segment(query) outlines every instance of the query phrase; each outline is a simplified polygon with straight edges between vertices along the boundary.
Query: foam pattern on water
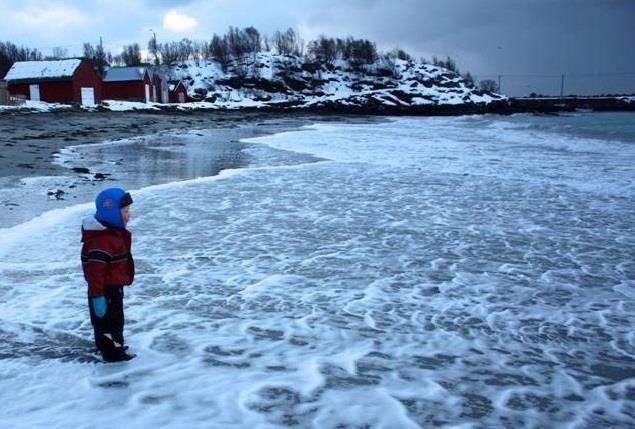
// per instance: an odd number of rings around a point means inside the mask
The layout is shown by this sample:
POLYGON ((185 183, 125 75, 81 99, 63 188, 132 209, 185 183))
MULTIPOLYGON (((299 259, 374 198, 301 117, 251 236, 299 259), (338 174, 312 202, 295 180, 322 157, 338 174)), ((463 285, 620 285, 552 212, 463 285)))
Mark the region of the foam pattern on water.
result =
MULTIPOLYGON (((347 125, 262 138, 276 147, 310 152, 333 161, 305 165, 245 170, 220 177, 151 187, 136 194, 133 225, 138 277, 127 293, 127 338, 139 357, 128 364, 95 365, 90 349, 91 326, 86 319, 84 284, 79 271, 77 218, 87 207, 70 208, 58 214, 58 221, 21 226, 24 240, 3 245, 0 297, 0 378, 7 387, 0 396, 8 421, 61 426, 91 427, 93 413, 106 413, 116 425, 176 427, 436 427, 629 427, 635 422, 635 295, 631 199, 519 172, 488 168, 466 176, 459 165, 422 163, 430 154, 403 156, 405 167, 390 157, 394 150, 372 146, 367 134, 386 132, 389 124, 357 127, 354 134, 347 125), (353 147, 360 137, 368 139, 367 151, 384 150, 385 156, 350 163, 346 150, 359 159, 364 147, 336 151, 332 145, 347 134, 353 147), (51 413, 51 396, 43 390, 56 385, 56 413, 51 413), (323 143, 330 153, 308 148, 323 143)), ((401 121, 420 134, 435 126, 451 128, 446 120, 401 121)), ((529 161, 504 159, 511 165, 539 169, 529 161)), ((565 161, 560 166, 563 176, 576 177, 565 161)), ((416 147, 416 143, 403 138, 402 148, 416 147)), ((464 166, 472 163, 470 156, 458 156, 464 166)), ((623 186, 625 179, 618 175, 609 180, 623 186)))

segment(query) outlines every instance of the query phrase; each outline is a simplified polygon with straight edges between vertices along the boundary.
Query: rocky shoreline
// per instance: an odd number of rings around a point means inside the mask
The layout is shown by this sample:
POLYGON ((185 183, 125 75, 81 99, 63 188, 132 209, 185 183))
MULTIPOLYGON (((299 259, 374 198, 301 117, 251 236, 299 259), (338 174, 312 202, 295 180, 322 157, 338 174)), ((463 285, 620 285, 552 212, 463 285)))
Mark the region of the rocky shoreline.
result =
MULTIPOLYGON (((507 115, 519 113, 552 114, 562 112, 573 112, 578 110, 602 112, 607 111, 635 111, 635 97, 631 96, 621 97, 570 97, 512 98, 483 103, 440 104, 414 105, 385 104, 371 98, 359 104, 348 104, 337 101, 326 101, 315 105, 305 106, 300 102, 283 102, 268 106, 233 108, 220 108, 210 103, 164 104, 148 104, 146 108, 140 103, 131 104, 130 110, 118 111, 112 110, 103 105, 87 111, 78 105, 58 105, 51 107, 47 113, 99 113, 117 115, 122 113, 127 114, 131 113, 157 115, 169 115, 177 117, 217 114, 230 116, 259 115, 278 115, 282 116, 295 115, 372 115, 395 116, 453 116, 477 114, 496 114, 507 115)), ((17 107, 9 109, 0 109, 0 117, 19 114, 40 113, 37 109, 26 107, 17 107)))

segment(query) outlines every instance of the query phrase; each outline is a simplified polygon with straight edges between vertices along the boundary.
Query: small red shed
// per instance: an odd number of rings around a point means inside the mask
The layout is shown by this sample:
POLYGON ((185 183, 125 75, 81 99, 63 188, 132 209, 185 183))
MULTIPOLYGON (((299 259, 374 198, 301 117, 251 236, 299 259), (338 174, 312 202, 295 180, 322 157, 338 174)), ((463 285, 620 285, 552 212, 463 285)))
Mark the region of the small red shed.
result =
POLYGON ((148 70, 144 67, 112 67, 106 71, 103 81, 103 99, 149 102, 152 100, 152 82, 148 70))
POLYGON ((183 103, 187 101, 187 90, 184 84, 181 80, 177 80, 168 82, 169 98, 169 103, 183 103))
POLYGON ((5 77, 10 96, 20 96, 35 101, 67 103, 80 103, 84 105, 94 105, 101 101, 102 87, 101 79, 91 60, 84 58, 44 61, 27 61, 15 62, 5 77))

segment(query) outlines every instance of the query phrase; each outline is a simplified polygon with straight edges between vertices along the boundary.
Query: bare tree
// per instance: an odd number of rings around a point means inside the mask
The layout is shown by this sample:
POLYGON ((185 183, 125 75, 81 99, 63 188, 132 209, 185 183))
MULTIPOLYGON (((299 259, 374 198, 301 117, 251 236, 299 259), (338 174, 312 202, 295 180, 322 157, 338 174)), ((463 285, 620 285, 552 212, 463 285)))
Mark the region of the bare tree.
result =
POLYGON ((162 43, 158 44, 158 50, 161 56, 162 63, 166 65, 170 65, 177 61, 178 61, 178 57, 179 45, 177 42, 169 42, 167 43, 162 43))
POLYGON ((156 38, 156 34, 153 34, 153 36, 148 42, 148 51, 154 56, 155 64, 155 65, 159 65, 159 60, 158 56, 159 50, 158 44, 156 38))
POLYGON ((397 48, 392 51, 391 54, 395 58, 406 61, 411 61, 412 57, 405 51, 401 49, 397 48))
POLYGON ((459 73, 459 69, 456 65, 456 63, 451 57, 447 56, 445 61, 441 60, 440 60, 435 56, 433 56, 433 65, 439 67, 445 68, 456 73, 459 73))
POLYGON ((210 48, 211 56, 218 61, 223 71, 226 72, 231 58, 227 41, 227 36, 222 38, 216 34, 214 34, 210 43, 210 48))
POLYGON ((256 54, 262 50, 261 41, 261 37, 259 31, 251 26, 244 29, 245 34, 249 45, 249 50, 252 54, 256 54))
POLYGON ((125 63, 123 60, 122 55, 118 54, 118 55, 113 56, 112 61, 109 63, 119 66, 125 65, 125 63))
POLYGON ((467 86, 471 87, 475 87, 475 82, 473 76, 468 72, 467 72, 463 74, 462 77, 467 85, 467 86))
POLYGON ((354 69, 359 69, 365 65, 374 63, 377 59, 378 56, 375 44, 366 39, 350 40, 350 48, 351 54, 349 60, 354 69))
POLYGON ((206 41, 204 41, 200 43, 200 53, 202 58, 205 59, 209 59, 211 58, 211 54, 210 43, 206 41))
POLYGON ((273 43, 276 49, 279 54, 288 55, 296 55, 300 56, 303 52, 303 42, 298 35, 292 28, 288 28, 285 32, 276 31, 273 35, 273 43))
POLYGON ((83 54, 84 58, 94 59, 95 55, 95 49, 90 42, 85 42, 83 45, 83 54))
POLYGON ((4 77, 15 61, 32 61, 41 60, 43 57, 41 53, 36 49, 31 49, 27 47, 20 47, 10 42, 0 42, 0 76, 4 77))
POLYGON ((190 39, 184 38, 179 42, 179 61, 185 61, 189 59, 193 58, 195 51, 194 43, 190 39))
POLYGON ((316 60, 328 63, 332 63, 336 59, 337 55, 337 43, 335 39, 331 38, 321 35, 318 40, 312 41, 308 44, 307 50, 309 55, 313 56, 316 60))
POLYGON ((91 43, 87 42, 83 44, 83 57, 91 60, 97 69, 98 73, 103 76, 107 65, 112 62, 112 54, 105 52, 102 45, 100 44, 95 47, 93 47, 91 43))
POLYGON ((377 72, 383 75, 392 77, 397 78, 399 74, 395 61, 395 56, 393 52, 388 54, 380 55, 377 61, 377 72))
POLYGON ((237 59, 241 58, 246 53, 250 52, 250 44, 249 40, 245 31, 239 29, 234 27, 230 27, 228 32, 226 36, 227 37, 228 47, 232 56, 237 59))
POLYGON ((499 91, 497 83, 493 80, 489 79, 484 79, 486 80, 481 80, 479 83, 479 87, 482 91, 489 92, 495 92, 499 91))
POLYGON ((447 69, 454 72, 458 73, 459 71, 458 67, 457 67, 456 63, 453 59, 448 56, 446 59, 444 66, 447 69))
POLYGON ((121 58, 123 62, 127 66, 141 66, 142 62, 140 46, 136 43, 129 45, 125 45, 121 54, 121 58))
POLYGON ((52 55, 48 58, 53 59, 60 59, 67 58, 68 56, 68 50, 62 47, 56 47, 52 48, 52 55))
POLYGON ((345 60, 349 60, 352 55, 352 47, 351 49, 352 41, 352 37, 348 37, 347 39, 343 39, 337 38, 336 41, 336 47, 337 55, 341 58, 345 60))

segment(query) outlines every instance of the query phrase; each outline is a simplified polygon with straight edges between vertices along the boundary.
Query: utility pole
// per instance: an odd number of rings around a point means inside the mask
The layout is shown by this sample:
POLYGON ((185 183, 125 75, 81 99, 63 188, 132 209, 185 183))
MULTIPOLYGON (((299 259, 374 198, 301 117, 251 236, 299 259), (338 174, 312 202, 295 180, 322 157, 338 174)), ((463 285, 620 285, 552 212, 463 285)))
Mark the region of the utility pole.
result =
POLYGON ((103 77, 105 73, 106 60, 106 56, 104 51, 103 48, 103 43, 102 36, 100 36, 99 49, 97 53, 96 52, 96 57, 95 59, 97 63, 97 67, 99 74, 103 77))
POLYGON ((561 76, 561 81, 560 96, 561 100, 564 96, 564 86, 565 76, 563 73, 561 76))
POLYGON ((159 65, 158 54, 158 48, 156 36, 156 32, 154 30, 150 29, 151 32, 152 30, 153 36, 153 52, 155 59, 155 65, 159 65))

